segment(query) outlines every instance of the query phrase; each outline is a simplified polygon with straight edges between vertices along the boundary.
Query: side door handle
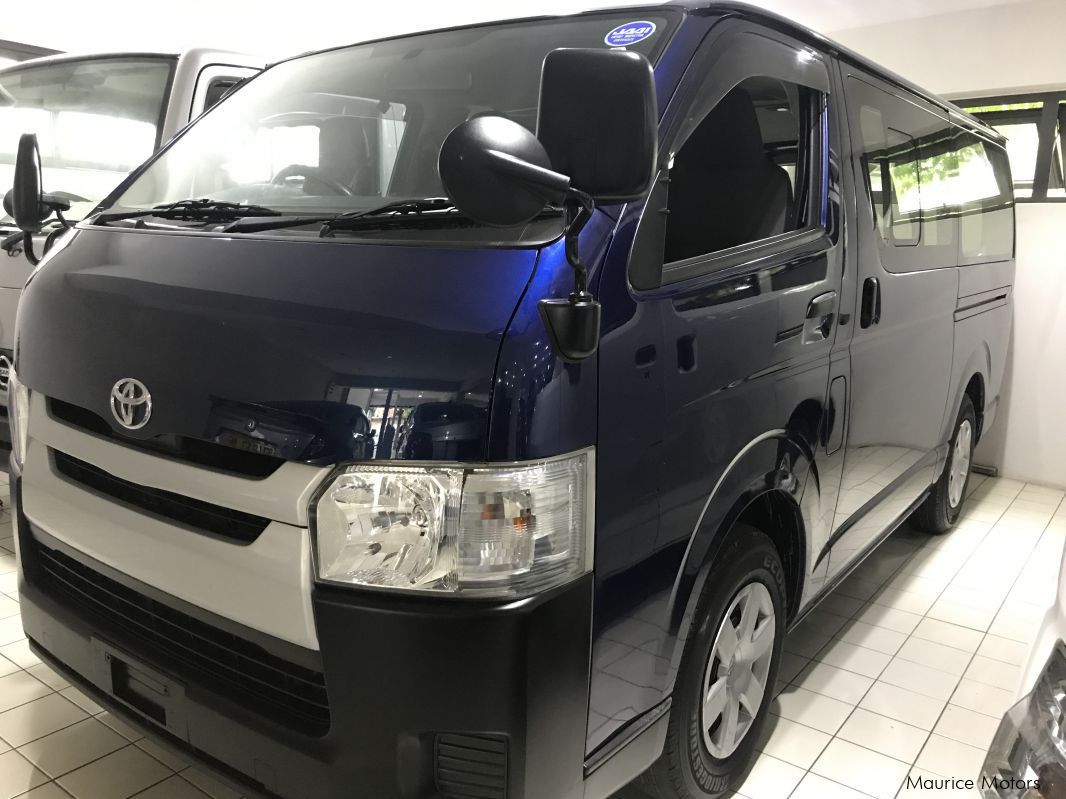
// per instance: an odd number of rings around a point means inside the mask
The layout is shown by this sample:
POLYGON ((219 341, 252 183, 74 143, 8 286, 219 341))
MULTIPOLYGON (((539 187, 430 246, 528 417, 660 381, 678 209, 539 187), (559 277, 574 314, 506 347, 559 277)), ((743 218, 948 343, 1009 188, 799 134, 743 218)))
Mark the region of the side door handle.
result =
POLYGON ((878 278, 867 278, 863 284, 860 318, 860 326, 864 329, 879 323, 881 316, 881 297, 880 284, 878 278))
POLYGON ((831 333, 836 314, 837 294, 834 290, 817 296, 810 301, 807 310, 803 328, 803 343, 813 343, 826 340, 831 333))

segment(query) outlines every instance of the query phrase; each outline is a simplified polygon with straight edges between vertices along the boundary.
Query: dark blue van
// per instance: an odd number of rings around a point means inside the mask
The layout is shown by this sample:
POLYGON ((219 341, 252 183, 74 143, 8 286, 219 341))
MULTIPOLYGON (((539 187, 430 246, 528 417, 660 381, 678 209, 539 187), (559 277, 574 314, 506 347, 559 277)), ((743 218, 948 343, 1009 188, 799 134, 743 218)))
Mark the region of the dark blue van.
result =
MULTIPOLYGON (((944 534, 960 516, 974 447, 997 413, 1012 312, 1014 208, 1003 138, 954 107, 789 21, 734 3, 687 2, 452 29, 333 49, 276 64, 235 91, 128 178, 92 215, 52 240, 22 299, 11 395, 12 466, 23 625, 35 652, 104 707, 252 795, 306 799, 604 799, 628 784, 652 797, 721 797, 739 785, 756 752, 786 633, 902 522, 944 534)), ((30 230, 63 201, 41 191, 34 139, 24 136, 11 204, 20 227, 30 230)))

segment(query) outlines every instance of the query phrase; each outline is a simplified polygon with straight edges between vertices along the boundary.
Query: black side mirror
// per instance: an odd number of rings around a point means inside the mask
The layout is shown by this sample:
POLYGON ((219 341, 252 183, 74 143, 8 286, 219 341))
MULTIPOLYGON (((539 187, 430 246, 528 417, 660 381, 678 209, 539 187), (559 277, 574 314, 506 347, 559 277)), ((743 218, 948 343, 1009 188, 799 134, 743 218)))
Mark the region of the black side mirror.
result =
POLYGON ((21 135, 18 147, 14 175, 14 185, 9 194, 10 202, 5 198, 5 208, 13 218, 17 227, 24 232, 29 233, 36 232, 52 211, 42 203, 41 178, 41 163, 36 135, 31 133, 21 135))
POLYGON ((438 167, 445 190, 458 207, 471 218, 488 225, 509 226, 527 222, 538 214, 548 201, 562 203, 571 184, 567 177, 552 171, 551 163, 543 146, 531 132, 517 123, 500 116, 483 116, 466 121, 455 128, 444 141, 439 156, 438 167))
MULTIPOLYGON (((32 235, 40 231, 42 225, 54 211, 64 229, 70 226, 62 212, 70 208, 71 198, 80 199, 76 196, 62 193, 54 195, 42 193, 42 166, 36 134, 26 132, 20 138, 16 159, 13 188, 7 192, 3 200, 4 211, 13 218, 21 233, 6 238, 1 247, 11 254, 17 254, 11 249, 20 245, 29 262, 35 266, 40 262, 34 251, 32 235)), ((46 238, 44 248, 45 254, 55 239, 55 232, 46 238)))
POLYGON ((547 152, 553 168, 569 177, 574 187, 590 195, 599 204, 637 200, 646 193, 653 179, 657 154, 657 110, 652 67, 643 55, 623 50, 565 49, 551 51, 545 59, 542 70, 537 136, 547 152))
POLYGON ((592 355, 598 348, 601 306, 587 290, 587 269, 579 257, 577 241, 597 202, 625 202, 639 199, 648 191, 654 175, 658 140, 653 72, 644 55, 625 51, 588 49, 559 49, 547 54, 542 70, 537 136, 506 118, 490 116, 472 119, 457 126, 443 142, 438 163, 441 179, 450 198, 463 213, 484 224, 505 226, 526 223, 551 203, 562 203, 565 214, 565 254, 574 271, 575 289, 567 299, 540 299, 539 310, 555 351, 566 361, 579 361, 592 355))

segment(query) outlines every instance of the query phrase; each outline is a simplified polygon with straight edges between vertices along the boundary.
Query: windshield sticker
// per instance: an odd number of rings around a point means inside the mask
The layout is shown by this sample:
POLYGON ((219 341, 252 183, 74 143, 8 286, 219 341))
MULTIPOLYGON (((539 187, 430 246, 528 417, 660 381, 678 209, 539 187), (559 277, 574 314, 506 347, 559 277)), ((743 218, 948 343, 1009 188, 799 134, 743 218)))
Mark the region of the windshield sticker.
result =
POLYGON ((650 21, 632 21, 619 26, 607 33, 604 40, 607 45, 614 47, 626 47, 642 41, 653 35, 656 29, 655 23, 650 21))

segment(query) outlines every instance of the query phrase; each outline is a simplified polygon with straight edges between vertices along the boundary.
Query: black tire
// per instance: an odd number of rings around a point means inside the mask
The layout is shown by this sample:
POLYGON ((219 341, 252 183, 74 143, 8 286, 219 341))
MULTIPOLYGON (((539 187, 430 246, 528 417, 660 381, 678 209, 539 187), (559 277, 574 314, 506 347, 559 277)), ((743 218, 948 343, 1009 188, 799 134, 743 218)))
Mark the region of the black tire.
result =
POLYGON ((977 438, 977 427, 975 410, 970 395, 964 395, 951 437, 948 456, 943 472, 926 499, 913 513, 910 520, 912 525, 918 529, 933 534, 942 534, 951 530, 958 520, 965 502, 970 476, 968 469, 962 482, 961 493, 956 504, 952 502, 952 475, 958 453, 957 445, 966 423, 970 431, 968 451, 968 463, 972 465, 973 453, 977 438))
POLYGON ((645 795, 658 799, 714 799, 731 795, 743 782, 754 761, 776 682, 785 630, 786 607, 784 573, 776 547, 763 532, 738 522, 708 576, 694 616, 694 627, 685 648, 675 689, 664 750, 658 760, 619 796, 645 795), (713 758, 705 744, 700 719, 705 676, 712 648, 727 611, 743 589, 754 582, 762 583, 768 591, 774 608, 775 633, 768 675, 761 704, 737 749, 725 759, 713 758))

